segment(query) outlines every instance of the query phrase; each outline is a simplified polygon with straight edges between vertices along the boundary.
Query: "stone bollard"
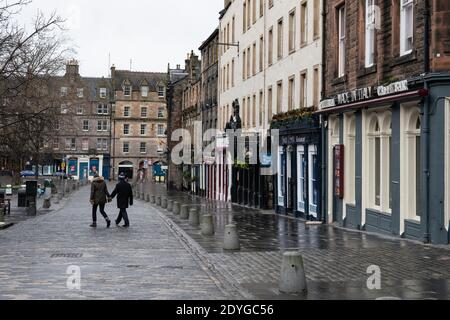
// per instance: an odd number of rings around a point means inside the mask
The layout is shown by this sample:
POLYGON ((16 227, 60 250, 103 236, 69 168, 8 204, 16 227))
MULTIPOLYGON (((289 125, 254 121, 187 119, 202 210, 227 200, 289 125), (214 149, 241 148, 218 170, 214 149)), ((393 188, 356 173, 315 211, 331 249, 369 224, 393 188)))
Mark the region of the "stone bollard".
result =
POLYGON ((157 196, 156 199, 156 206, 161 207, 162 201, 161 196, 157 196))
POLYGON ((72 183, 72 191, 76 191, 76 187, 77 189, 76 183, 72 183))
POLYGON ((287 252, 283 254, 283 259, 281 271, 280 284, 280 292, 288 294, 292 294, 307 293, 307 285, 305 272, 303 260, 302 255, 298 252, 287 252))
POLYGON ((161 205, 162 209, 167 209, 168 205, 168 203, 167 198, 162 198, 162 203, 161 205))
POLYGON ((236 225, 227 225, 225 228, 225 235, 223 249, 226 250, 240 250, 240 243, 236 225))
POLYGON ((203 215, 201 218, 201 234, 204 236, 210 236, 214 235, 215 232, 214 227, 213 216, 211 215, 203 215))
POLYGON ((76 185, 76 190, 79 190, 80 188, 80 182, 77 182, 76 185))
POLYGON ((200 223, 200 218, 199 214, 198 209, 194 208, 192 208, 189 213, 189 222, 190 226, 194 227, 198 227, 200 223))
POLYGON ((50 209, 51 205, 51 201, 50 198, 46 198, 45 200, 44 198, 43 208, 46 209, 50 209))
POLYGON ((140 193, 136 193, 136 199, 139 200, 140 200, 140 193))
POLYGON ((174 215, 179 215, 181 210, 180 205, 180 203, 175 201, 174 202, 173 207, 173 211, 174 215))
POLYGON ((156 198, 153 194, 151 197, 150 195, 150 200, 151 204, 154 204, 152 205, 156 204, 156 198))
POLYGON ((185 220, 189 219, 189 206, 187 205, 182 205, 180 209, 180 218, 185 220))
POLYGON ((144 201, 145 199, 145 194, 143 193, 141 193, 140 199, 144 201))
POLYGON ((167 211, 172 212, 173 212, 174 201, 172 200, 168 200, 168 202, 167 211))
POLYGON ((27 208, 27 215, 30 216, 36 216, 37 214, 37 208, 35 199, 31 199, 30 201, 29 199, 29 204, 27 208))
POLYGON ((150 196, 148 193, 145 197, 145 202, 149 203, 150 201, 150 196))
POLYGON ((66 196, 67 195, 70 193, 70 186, 67 182, 65 186, 65 192, 64 190, 66 196))

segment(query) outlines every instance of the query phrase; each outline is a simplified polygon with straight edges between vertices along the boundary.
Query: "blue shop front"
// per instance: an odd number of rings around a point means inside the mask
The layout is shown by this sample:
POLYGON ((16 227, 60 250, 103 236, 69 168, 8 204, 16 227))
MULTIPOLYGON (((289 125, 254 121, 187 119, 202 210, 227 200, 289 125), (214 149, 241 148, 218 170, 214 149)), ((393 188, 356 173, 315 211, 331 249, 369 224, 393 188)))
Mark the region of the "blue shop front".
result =
POLYGON ((397 81, 374 87, 358 88, 349 92, 340 93, 335 97, 322 101, 321 108, 316 114, 321 116, 325 124, 323 130, 326 172, 323 177, 327 194, 323 205, 326 221, 330 223, 337 223, 343 227, 400 237, 436 244, 450 244, 449 226, 450 222, 450 73, 436 73, 397 81), (368 92, 360 96, 358 92, 368 92))
POLYGON ((319 117, 308 114, 303 116, 285 119, 275 119, 272 124, 272 129, 279 129, 280 142, 278 149, 278 172, 276 181, 277 189, 277 196, 275 200, 275 207, 278 214, 286 214, 314 221, 322 221, 321 202, 321 133, 319 117))

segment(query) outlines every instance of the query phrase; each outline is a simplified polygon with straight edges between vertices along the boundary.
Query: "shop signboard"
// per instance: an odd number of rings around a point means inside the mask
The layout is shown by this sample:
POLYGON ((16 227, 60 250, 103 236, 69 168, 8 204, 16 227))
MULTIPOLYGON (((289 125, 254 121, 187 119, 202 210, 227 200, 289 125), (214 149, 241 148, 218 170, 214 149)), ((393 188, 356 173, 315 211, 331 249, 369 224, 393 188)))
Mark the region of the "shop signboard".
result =
POLYGON ((399 93, 404 92, 409 90, 408 79, 400 81, 385 85, 364 87, 355 89, 351 91, 345 92, 340 93, 333 97, 332 98, 321 101, 320 105, 320 109, 324 109, 336 107, 341 105, 345 105, 351 103, 368 100, 379 97, 382 97, 399 93))
POLYGON ((344 197, 344 146, 342 145, 336 145, 334 148, 334 177, 335 181, 334 184, 335 192, 335 196, 341 199, 345 198, 344 197))

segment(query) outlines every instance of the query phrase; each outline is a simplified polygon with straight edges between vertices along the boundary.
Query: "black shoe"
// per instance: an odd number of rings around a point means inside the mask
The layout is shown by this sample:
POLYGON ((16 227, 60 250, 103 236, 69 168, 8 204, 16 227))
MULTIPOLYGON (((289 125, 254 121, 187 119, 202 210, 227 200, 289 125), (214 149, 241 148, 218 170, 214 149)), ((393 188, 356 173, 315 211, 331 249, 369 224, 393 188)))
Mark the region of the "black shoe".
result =
POLYGON ((108 219, 106 222, 107 222, 107 228, 110 228, 111 224, 111 220, 108 219))
POLYGON ((119 227, 119 223, 121 223, 116 220, 115 223, 117 227, 119 227))
POLYGON ((97 224, 95 223, 94 223, 89 226, 92 228, 97 228, 97 224))
POLYGON ((123 228, 129 228, 131 226, 129 225, 123 225, 123 228))

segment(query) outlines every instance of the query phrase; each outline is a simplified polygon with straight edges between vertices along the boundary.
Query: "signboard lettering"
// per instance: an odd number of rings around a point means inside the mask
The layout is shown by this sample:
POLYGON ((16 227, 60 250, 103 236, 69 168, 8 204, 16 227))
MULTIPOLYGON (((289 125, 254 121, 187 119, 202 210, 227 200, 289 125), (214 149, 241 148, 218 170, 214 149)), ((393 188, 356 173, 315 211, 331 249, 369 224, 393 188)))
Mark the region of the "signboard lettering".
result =
POLYGON ((409 89, 408 84, 408 80, 403 80, 390 84, 386 86, 379 86, 359 88, 351 91, 338 94, 333 98, 324 100, 320 103, 320 108, 325 109, 347 104, 355 102, 367 100, 378 97, 381 97, 398 93, 408 91, 409 89))

